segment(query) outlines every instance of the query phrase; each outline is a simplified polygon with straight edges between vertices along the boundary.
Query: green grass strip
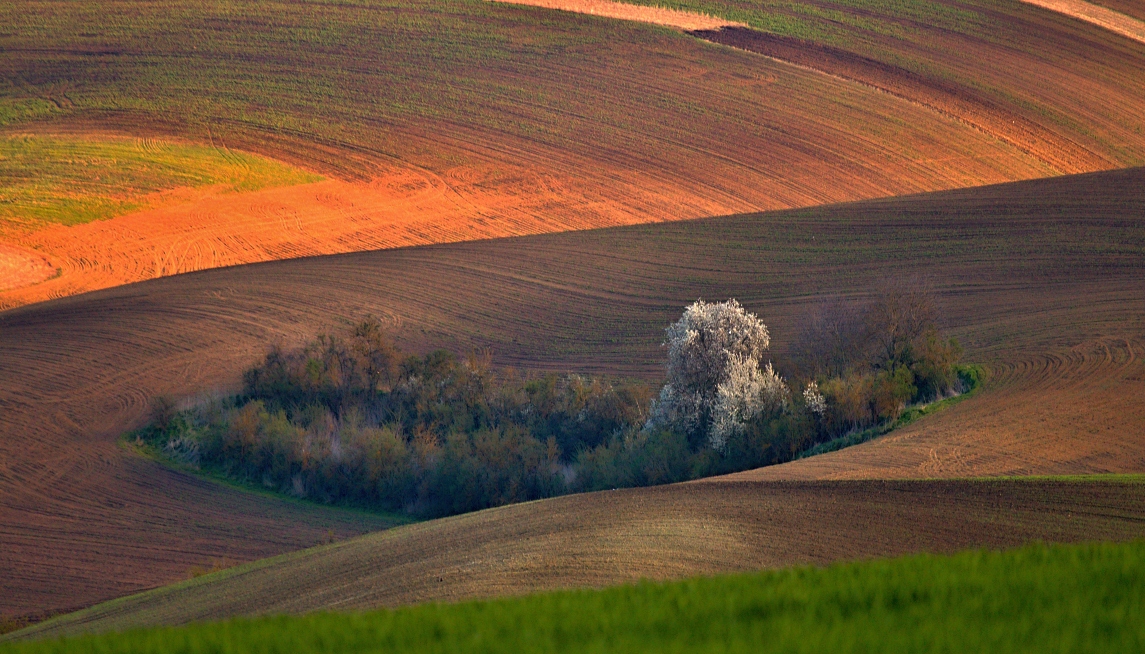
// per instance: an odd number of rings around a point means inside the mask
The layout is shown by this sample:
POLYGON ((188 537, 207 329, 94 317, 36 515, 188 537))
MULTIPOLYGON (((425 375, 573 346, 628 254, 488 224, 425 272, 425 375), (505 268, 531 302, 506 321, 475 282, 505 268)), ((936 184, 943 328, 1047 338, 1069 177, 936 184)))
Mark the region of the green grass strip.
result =
POLYGON ((902 558, 697 579, 668 583, 644 583, 595 591, 565 591, 519 598, 448 605, 435 604, 356 614, 321 613, 297 617, 279 616, 146 630, 58 641, 23 643, 0 649, 5 652, 195 653, 364 652, 708 652, 1137 652, 1145 650, 1145 542, 1059 546, 1034 545, 1006 552, 970 551, 951 556, 917 555, 902 558))

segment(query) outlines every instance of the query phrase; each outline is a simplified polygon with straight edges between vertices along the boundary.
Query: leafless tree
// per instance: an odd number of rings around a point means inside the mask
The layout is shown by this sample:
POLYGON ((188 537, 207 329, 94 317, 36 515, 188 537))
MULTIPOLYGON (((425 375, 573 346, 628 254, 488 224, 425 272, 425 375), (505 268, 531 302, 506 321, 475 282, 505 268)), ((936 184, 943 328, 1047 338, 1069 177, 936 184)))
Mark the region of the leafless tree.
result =
POLYGON ((868 335, 875 348, 875 366, 881 368, 889 368, 902 361, 909 348, 929 330, 934 329, 938 318, 934 294, 929 285, 919 280, 896 279, 889 282, 883 287, 865 313, 865 321, 868 335))

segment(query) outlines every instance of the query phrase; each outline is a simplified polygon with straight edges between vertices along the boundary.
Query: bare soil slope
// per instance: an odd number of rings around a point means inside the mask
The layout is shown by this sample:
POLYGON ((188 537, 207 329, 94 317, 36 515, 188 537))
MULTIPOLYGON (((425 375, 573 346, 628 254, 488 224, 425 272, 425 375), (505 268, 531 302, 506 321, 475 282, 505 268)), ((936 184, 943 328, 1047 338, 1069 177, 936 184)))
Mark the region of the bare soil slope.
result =
MULTIPOLYGON (((278 258, 794 207, 1145 164, 1145 54, 1139 45, 1083 23, 1020 4, 966 13, 952 3, 902 4, 907 14, 937 5, 935 15, 902 16, 884 6, 844 11, 845 18, 797 37, 790 51, 766 51, 797 66, 636 23, 503 4, 425 0, 313 6, 284 2, 213 5, 179 0, 154 3, 17 1, 0 5, 0 50, 0 120, 11 128, 172 135, 277 157, 337 180, 314 188, 195 202, 177 209, 113 219, 109 222, 3 239, 44 252, 61 277, 28 289, 0 294, 2 308, 176 272, 278 258), (847 53, 846 70, 820 62, 823 47, 847 53)), ((835 10, 812 6, 803 16, 835 10)))
MULTIPOLYGON (((491 347, 502 365, 659 376, 661 330, 692 300, 736 297, 771 325, 777 356, 789 344, 795 319, 826 297, 862 299, 886 276, 925 273, 941 295, 950 332, 962 340, 970 360, 986 363, 994 375, 980 394, 889 439, 834 455, 822 476, 958 476, 982 474, 1142 471, 1145 467, 1145 380, 1145 168, 796 211, 303 259, 198 272, 0 312, 0 518, 5 546, 0 561, 0 611, 29 612, 86 604, 182 577, 192 550, 239 560, 293 548, 310 537, 286 516, 267 520, 267 500, 196 482, 122 451, 114 440, 144 415, 149 398, 157 394, 186 395, 231 387, 271 341, 291 344, 369 313, 389 319, 406 349, 491 347), (880 446, 894 455, 871 455, 880 446)), ((790 465, 792 470, 818 465, 811 459, 790 465)))
POLYGON ((971 547, 1010 548, 1037 539, 1053 542, 1132 539, 1145 536, 1145 483, 1021 481, 837 482, 742 483, 719 480, 675 486, 588 494, 502 508, 410 526, 252 564, 233 571, 115 601, 38 626, 19 636, 39 638, 259 614, 358 609, 519 594, 572 586, 595 586, 703 574, 896 555, 923 551, 948 553, 971 547))

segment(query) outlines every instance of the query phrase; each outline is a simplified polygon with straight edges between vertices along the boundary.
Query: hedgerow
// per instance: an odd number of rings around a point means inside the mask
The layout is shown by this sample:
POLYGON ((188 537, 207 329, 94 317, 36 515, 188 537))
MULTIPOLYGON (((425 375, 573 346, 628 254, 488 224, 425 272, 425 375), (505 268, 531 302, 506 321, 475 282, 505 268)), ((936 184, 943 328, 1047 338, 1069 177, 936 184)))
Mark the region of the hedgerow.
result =
POLYGON ((493 367, 489 352, 460 357, 440 349, 421 356, 401 354, 376 319, 366 319, 345 335, 323 335, 295 351, 272 348, 261 363, 246 371, 241 395, 200 402, 184 410, 161 398, 154 403, 152 423, 132 435, 138 442, 177 462, 294 496, 431 518, 573 492, 668 483, 785 462, 816 447, 836 447, 850 436, 888 430, 908 406, 956 393, 970 380, 958 377, 958 344, 940 338, 928 298, 900 290, 887 291, 865 309, 849 315, 843 328, 822 329, 823 315, 809 322, 787 370, 805 389, 793 394, 773 363, 764 362, 770 339, 766 325, 735 302, 693 304, 667 331, 668 380, 657 396, 647 383, 570 374, 527 374, 493 367), (831 360, 805 355, 831 347, 831 360))

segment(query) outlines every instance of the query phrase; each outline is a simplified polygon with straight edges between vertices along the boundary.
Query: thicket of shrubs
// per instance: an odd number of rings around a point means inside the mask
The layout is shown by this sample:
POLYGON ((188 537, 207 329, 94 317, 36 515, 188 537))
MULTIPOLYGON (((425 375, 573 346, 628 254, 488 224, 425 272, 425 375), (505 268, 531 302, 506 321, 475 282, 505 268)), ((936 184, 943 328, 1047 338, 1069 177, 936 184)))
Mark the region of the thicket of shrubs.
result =
POLYGON ((440 516, 578 491, 666 483, 783 462, 815 445, 850 432, 894 420, 909 405, 960 391, 957 344, 940 337, 930 297, 911 289, 895 287, 861 310, 829 306, 806 323, 784 375, 804 390, 793 394, 775 366, 761 364, 770 342, 767 327, 735 302, 693 304, 667 332, 668 380, 656 398, 647 383, 565 375, 528 375, 492 368, 488 353, 459 357, 444 351, 406 357, 391 343, 378 320, 367 319, 345 336, 325 335, 297 350, 274 349, 245 375, 243 394, 178 411, 170 401, 156 400, 151 423, 135 435, 173 459, 296 496, 424 516, 440 516))

